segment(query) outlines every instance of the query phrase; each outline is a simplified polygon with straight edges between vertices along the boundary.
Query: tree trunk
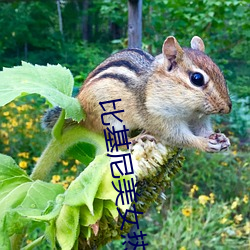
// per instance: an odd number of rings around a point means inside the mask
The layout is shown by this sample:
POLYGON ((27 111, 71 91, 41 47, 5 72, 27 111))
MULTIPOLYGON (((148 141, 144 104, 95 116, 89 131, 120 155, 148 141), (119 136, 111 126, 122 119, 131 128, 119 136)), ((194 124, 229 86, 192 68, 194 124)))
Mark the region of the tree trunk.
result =
POLYGON ((89 4, 89 0, 83 0, 82 3, 82 12, 83 10, 82 19, 82 38, 84 41, 88 41, 89 39, 89 23, 88 12, 89 4))
POLYGON ((63 36, 63 26, 62 17, 60 4, 60 0, 57 0, 57 9, 58 13, 59 25, 59 29, 62 36, 63 36))
POLYGON ((142 0, 128 0, 128 16, 129 14, 128 23, 128 47, 131 48, 141 48, 142 46, 142 0))

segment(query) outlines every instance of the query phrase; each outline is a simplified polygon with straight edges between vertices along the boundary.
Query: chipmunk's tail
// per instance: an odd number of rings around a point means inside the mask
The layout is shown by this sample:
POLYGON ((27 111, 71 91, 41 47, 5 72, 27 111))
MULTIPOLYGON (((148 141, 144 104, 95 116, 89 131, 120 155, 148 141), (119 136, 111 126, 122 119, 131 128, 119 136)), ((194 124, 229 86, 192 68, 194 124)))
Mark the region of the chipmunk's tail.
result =
POLYGON ((56 107, 49 109, 46 111, 45 111, 44 115, 41 120, 42 128, 46 130, 52 130, 52 129, 56 123, 61 113, 62 109, 60 107, 56 106, 56 107))

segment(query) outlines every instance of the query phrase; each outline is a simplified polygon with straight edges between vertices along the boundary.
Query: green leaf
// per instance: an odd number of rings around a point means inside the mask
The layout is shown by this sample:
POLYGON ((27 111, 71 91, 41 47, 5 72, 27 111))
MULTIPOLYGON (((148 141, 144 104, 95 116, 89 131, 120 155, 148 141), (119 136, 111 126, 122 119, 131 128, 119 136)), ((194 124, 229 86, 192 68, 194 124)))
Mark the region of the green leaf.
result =
POLYGON ((62 109, 61 113, 52 130, 52 133, 53 137, 57 139, 57 140, 61 138, 63 128, 65 120, 65 111, 66 110, 62 109))
MULTIPOLYGON (((26 215, 27 216, 31 219, 38 221, 44 221, 49 222, 55 219, 56 219, 60 212, 63 205, 61 204, 56 203, 55 205, 54 203, 53 209, 49 212, 48 213, 44 212, 43 213, 42 215, 27 215, 27 212, 26 215)), ((21 212, 23 211, 19 211, 20 214, 25 215, 25 214, 21 212)), ((47 210, 46 208, 45 210, 47 210)))
POLYGON ((64 189, 61 185, 50 183, 43 182, 39 180, 33 182, 28 191, 26 196, 23 201, 20 205, 20 208, 25 208, 28 213, 28 209, 36 209, 42 212, 47 206, 48 201, 53 200, 57 197, 58 194, 64 193, 64 189))
MULTIPOLYGON (((100 199, 107 200, 111 200, 116 203, 116 199, 119 194, 114 188, 112 184, 112 180, 114 184, 119 190, 119 180, 121 184, 121 190, 125 190, 123 180, 125 180, 127 185, 127 181, 130 181, 130 186, 132 178, 133 179, 135 184, 136 182, 136 178, 134 174, 124 175, 119 178, 113 178, 111 174, 111 173, 109 173, 104 175, 97 192, 95 197, 100 199)), ((130 207, 130 203, 128 204, 125 202, 123 206, 121 200, 122 199, 118 199, 118 206, 124 211, 130 207)), ((117 175, 119 175, 119 171, 116 169, 114 169, 114 173, 117 175)), ((110 172, 110 168, 109 171, 110 172)))
POLYGON ((110 213, 114 219, 118 217, 118 214, 117 207, 113 201, 109 200, 104 200, 103 207, 107 209, 110 213))
POLYGON ((92 162, 95 157, 96 152, 96 148, 91 144, 83 142, 78 142, 80 143, 75 144, 67 150, 66 154, 73 158, 78 160, 84 164, 87 165, 91 162, 92 162))
POLYGON ((79 231, 79 220, 80 208, 78 207, 74 207, 66 205, 64 205, 61 211, 59 216, 56 221, 56 237, 62 249, 67 250, 71 250, 73 247, 78 237, 79 231))
POLYGON ((84 238, 89 239, 91 237, 92 231, 91 227, 85 227, 81 226, 80 229, 81 235, 85 236, 84 237, 84 238))
POLYGON ((95 199, 93 203, 93 214, 92 214, 86 205, 82 206, 81 205, 80 212, 80 225, 83 226, 87 226, 95 224, 102 216, 103 210, 103 203, 104 201, 99 199, 95 199))
POLYGON ((15 233, 22 233, 22 229, 29 224, 31 220, 35 220, 34 216, 40 216, 45 212, 49 213, 50 215, 49 219, 55 219, 59 213, 62 205, 63 199, 57 198, 58 194, 64 193, 64 188, 60 185, 50 183, 46 183, 39 180, 32 182, 30 178, 26 174, 26 173, 19 168, 12 158, 4 155, 0 155, 1 162, 0 167, 0 201, 1 205, 0 216, 0 225, 1 245, 0 249, 6 249, 9 245, 9 237, 15 233))
POLYGON ((6 211, 4 219, 3 227, 2 231, 5 232, 7 237, 11 236, 14 234, 22 234, 23 232, 23 228, 24 228, 32 222, 26 217, 22 217, 15 209, 11 209, 7 211, 6 211))
MULTIPOLYGON (((99 186, 105 175, 110 174, 110 170, 109 166, 110 158, 105 155, 99 155, 90 164, 70 185, 68 189, 65 193, 65 198, 64 203, 71 206, 81 206, 86 204, 92 214, 93 214, 93 202, 97 191, 99 186)), ((110 188, 114 189, 113 188, 110 182, 110 188)))
POLYGON ((26 220, 19 216, 15 216, 18 214, 14 213, 15 214, 11 213, 12 208, 16 207, 21 203, 25 196, 32 182, 27 182, 29 183, 24 183, 20 185, 14 189, 8 194, 3 198, 1 199, 0 204, 1 202, 0 219, 0 249, 8 249, 9 241, 9 236, 13 234, 13 226, 14 228, 14 232, 19 232, 22 227, 29 222, 26 220))
POLYGON ((51 248, 52 249, 56 249, 55 244, 56 246, 56 230, 55 221, 51 221, 46 227, 45 234, 46 239, 50 242, 51 248))
POLYGON ((15 188, 3 198, 2 198, 0 202, 1 204, 0 217, 0 221, 3 220, 5 214, 7 210, 14 208, 21 204, 25 197, 28 191, 32 184, 32 182, 27 182, 29 183, 24 183, 20 185, 15 188))
MULTIPOLYGON (((50 201, 55 199, 58 194, 64 192, 64 189, 60 185, 56 185, 51 183, 44 183, 40 181, 25 183, 17 187, 13 190, 4 199, 0 200, 3 205, 1 208, 0 217, 0 222, 2 226, 2 230, 7 231, 9 236, 20 231, 25 225, 29 223, 28 219, 35 220, 40 220, 36 216, 38 217, 42 215, 43 211, 46 210, 47 205, 50 201)), ((50 213, 50 217, 47 215, 47 220, 51 219, 55 219, 60 212, 61 206, 57 205, 59 206, 50 213)), ((45 220, 45 218, 42 219, 45 220)))
POLYGON ((14 189, 18 186, 22 184, 23 183, 27 182, 31 182, 30 178, 29 178, 25 176, 18 176, 16 177, 8 178, 8 179, 0 181, 0 202, 2 198, 3 198, 14 189))
POLYGON ((30 250, 35 249, 35 247, 39 246, 44 240, 45 236, 44 238, 44 235, 41 236, 35 240, 31 242, 31 243, 26 246, 20 249, 23 250, 30 250))
POLYGON ((9 178, 20 176, 25 176, 28 178, 27 174, 21 169, 11 157, 6 155, 0 154, 0 181, 3 180, 5 180, 9 178))
POLYGON ((9 250, 11 249, 10 245, 10 241, 7 233, 2 230, 1 225, 0 226, 0 249, 3 250, 9 250))
POLYGON ((22 66, 17 66, 13 68, 4 68, 2 72, 0 72, 0 106, 5 105, 19 96, 36 93, 44 97, 54 106, 59 106, 65 110, 66 114, 66 118, 71 118, 74 120, 78 121, 78 122, 84 118, 83 110, 80 104, 76 98, 71 97, 73 89, 74 80, 70 71, 64 67, 60 65, 49 65, 45 66, 33 65, 22 61, 22 66))

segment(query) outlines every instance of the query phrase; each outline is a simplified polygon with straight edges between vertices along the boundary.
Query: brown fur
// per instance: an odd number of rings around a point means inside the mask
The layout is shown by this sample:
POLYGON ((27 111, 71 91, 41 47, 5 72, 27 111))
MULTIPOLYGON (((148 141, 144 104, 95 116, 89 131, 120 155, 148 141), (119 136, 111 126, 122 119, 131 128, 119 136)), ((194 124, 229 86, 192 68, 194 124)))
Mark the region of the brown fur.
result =
MULTIPOLYGON (((135 49, 129 50, 125 50, 113 55, 98 66, 87 78, 78 96, 78 98, 86 113, 87 118, 83 125, 97 132, 103 133, 103 130, 106 126, 101 125, 101 114, 104 112, 98 102, 108 101, 121 98, 122 102, 116 103, 116 110, 125 110, 117 115, 123 120, 124 125, 131 130, 136 129, 143 129, 165 144, 173 145, 183 147, 195 147, 209 152, 218 151, 223 147, 221 141, 215 145, 207 137, 213 133, 207 114, 216 113, 226 113, 230 112, 231 104, 224 77, 218 67, 208 56, 203 53, 205 47, 203 42, 198 36, 192 39, 191 46, 197 49, 182 49, 174 37, 168 37, 163 45, 163 53, 155 58, 145 52, 135 49), (208 79, 204 86, 200 87, 195 86, 190 82, 189 73, 196 69, 202 70, 208 79)), ((107 117, 112 125, 121 126, 111 116, 107 117)), ((113 111, 112 104, 104 106, 107 111, 113 111)))

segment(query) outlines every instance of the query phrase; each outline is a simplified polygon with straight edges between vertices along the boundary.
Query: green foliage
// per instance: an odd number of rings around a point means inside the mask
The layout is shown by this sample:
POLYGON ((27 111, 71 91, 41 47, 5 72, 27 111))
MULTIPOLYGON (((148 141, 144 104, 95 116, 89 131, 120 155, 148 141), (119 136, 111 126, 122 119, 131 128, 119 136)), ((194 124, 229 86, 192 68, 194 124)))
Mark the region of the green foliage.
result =
POLYGON ((249 143, 249 139, 250 117, 250 110, 249 108, 250 104, 250 100, 249 96, 244 98, 243 97, 239 98, 233 97, 232 96, 233 108, 230 114, 231 115, 223 116, 216 116, 215 118, 216 124, 219 124, 220 128, 224 131, 230 130, 236 137, 237 135, 241 143, 249 143))
MULTIPOLYGON (((0 27, 2 31, 0 35, 0 66, 11 66, 19 64, 21 60, 44 65, 48 63, 53 64, 59 63, 70 68, 79 84, 84 80, 89 72, 114 50, 127 46, 127 1, 94 0, 89 2, 87 9, 83 9, 83 3, 79 0, 74 1, 66 1, 61 4, 63 27, 63 35, 59 30, 59 23, 56 3, 52 1, 15 1, 2 3, 0 7, 0 27), (84 26, 89 37, 83 41, 84 26), (121 44, 112 43, 112 40, 121 41, 121 44)), ((182 45, 188 45, 193 35, 199 35, 204 39, 207 53, 216 61, 223 70, 232 93, 242 97, 248 96, 250 92, 249 85, 249 61, 250 25, 248 21, 249 11, 249 5, 247 1, 225 1, 207 0, 192 2, 185 0, 178 1, 166 0, 144 0, 143 5, 143 40, 144 48, 155 54, 160 53, 161 47, 164 40, 168 35, 175 35, 182 45)))
MULTIPOLYGON (((109 211, 109 215, 117 217, 118 213, 114 204, 116 196, 116 193, 110 184, 112 179, 111 173, 109 167, 110 158, 105 155, 95 156, 103 151, 103 138, 89 131, 86 133, 82 127, 74 129, 68 130, 64 133, 61 124, 62 116, 53 132, 56 136, 49 145, 37 163, 30 178, 24 171, 20 169, 13 159, 5 155, 0 154, 0 180, 1 192, 0 197, 2 205, 0 215, 0 228, 1 232, 0 237, 1 249, 17 248, 18 238, 13 234, 19 234, 34 221, 39 221, 40 224, 36 222, 37 227, 44 228, 45 222, 50 224, 44 233, 50 241, 51 245, 55 246, 57 241, 63 249, 70 249, 77 244, 80 231, 80 227, 89 227, 88 221, 95 224, 103 215, 103 208, 109 211), (62 186, 57 184, 43 182, 39 180, 34 181, 31 179, 41 179, 54 164, 53 160, 51 156, 59 158, 61 151, 70 153, 70 150, 67 151, 67 145, 70 149, 75 148, 74 144, 74 138, 78 138, 77 150, 84 153, 89 158, 83 157, 84 163, 89 163, 91 156, 93 161, 70 185, 65 192, 62 186), (90 213, 82 214, 87 208, 90 213), (102 199, 109 200, 109 203, 104 203, 102 199), (61 137, 56 129, 62 131, 61 137), (86 142, 81 142, 81 138, 85 138, 86 142), (83 134, 79 133, 79 129, 83 131, 83 134), (91 145, 90 150, 86 145, 91 145)), ((1 104, 4 105, 20 95, 21 94, 36 93, 47 97, 48 101, 58 104, 63 102, 68 99, 72 92, 73 86, 73 79, 70 72, 60 66, 35 66, 25 63, 23 65, 12 69, 5 69, 0 73, 1 83, 1 104)), ((72 105, 74 113, 70 109, 68 113, 70 119, 76 116, 79 106, 72 105)), ((30 246, 26 246, 27 249, 33 245, 37 245, 43 242, 44 236, 39 236, 30 246)), ((29 153, 24 152, 19 155, 25 158, 29 158, 29 153)), ((20 167, 26 168, 28 164, 24 164, 21 160, 20 167)), ((89 230, 88 239, 91 235, 91 228, 85 228, 89 230)), ((9 134, 2 132, 8 140, 9 134)), ((6 110, 4 116, 8 116, 9 112, 6 110)), ((69 108, 66 106, 62 113, 67 110, 69 108)), ((83 118, 78 115, 78 120, 83 118)), ((127 175, 123 179, 128 180, 127 175)))
MULTIPOLYGON (((113 209, 109 212, 116 217, 118 216, 116 206, 104 205, 102 200, 94 200, 96 195, 100 198, 108 191, 110 200, 115 200, 116 192, 109 192, 108 187, 113 190, 110 181, 112 179, 109 167, 109 158, 103 155, 96 158, 69 187, 65 193, 61 185, 43 182, 39 180, 35 181, 31 180, 24 171, 19 168, 12 158, 4 155, 0 155, 1 161, 0 167, 1 179, 0 183, 1 189, 1 203, 2 205, 0 215, 1 245, 2 249, 10 249, 9 237, 15 233, 21 233, 24 227, 30 225, 30 220, 39 221, 43 223, 48 221, 50 225, 54 225, 54 228, 49 228, 50 232, 56 232, 56 238, 63 249, 71 249, 77 240, 80 225, 85 226, 91 225, 87 223, 95 224, 102 216, 103 204, 107 209, 113 209), (88 213, 83 213, 86 209, 90 209, 88 213), (80 213, 81 209, 81 216, 79 219, 80 213)), ((55 240, 54 236, 54 241, 50 243, 55 246, 55 240)), ((37 243, 42 240, 41 237, 37 243)))
MULTIPOLYGON (((165 198, 163 197, 161 203, 157 204, 151 208, 149 213, 140 222, 140 229, 148 235, 144 240, 149 243, 148 249, 233 249, 248 249, 250 229, 249 214, 250 167, 249 147, 239 147, 237 140, 231 133, 230 139, 233 146, 230 151, 218 154, 212 154, 202 153, 198 151, 188 151, 184 152, 185 158, 183 169, 173 180, 171 188, 165 191, 165 198)), ((121 240, 113 243, 108 247, 103 249, 120 249, 121 240)))
POLYGON ((218 200, 229 201, 239 196, 240 197, 247 193, 250 186, 250 177, 249 173, 250 163, 250 158, 247 153, 248 147, 243 151, 238 148, 233 137, 231 137, 232 146, 230 151, 223 154, 215 154, 209 155, 204 153, 196 152, 192 154, 188 153, 183 167, 186 175, 181 175, 175 179, 174 186, 176 185, 176 188, 180 187, 180 183, 185 183, 182 190, 176 190, 176 199, 181 199, 182 195, 186 193, 194 183, 195 184, 200 187, 200 191, 204 193, 212 192, 216 194, 218 200))
POLYGON ((70 71, 63 67, 59 65, 55 66, 49 65, 47 67, 38 65, 34 66, 30 64, 23 62, 22 66, 18 66, 11 69, 4 68, 0 75, 1 80, 0 87, 0 105, 2 106, 8 103, 13 100, 20 95, 31 94, 35 93, 47 98, 48 102, 55 106, 59 106, 65 109, 66 113, 65 118, 71 118, 79 122, 79 121, 83 119, 83 112, 81 107, 77 99, 71 97, 73 89, 74 81, 70 71), (9 87, 6 90, 6 85, 9 87))
POLYGON ((107 57, 108 57, 111 52, 111 48, 104 44, 100 43, 99 45, 95 44, 89 44, 85 42, 71 43, 73 42, 64 42, 64 49, 62 52, 61 57, 58 61, 63 65, 70 69, 74 76, 74 81, 75 79, 76 86, 80 87, 87 76, 91 71, 107 57))
POLYGON ((163 42, 166 36, 173 35, 177 37, 181 45, 188 46, 193 35, 198 35, 204 39, 207 53, 216 61, 223 70, 229 84, 229 88, 233 93, 245 97, 250 95, 249 77, 249 65, 250 29, 250 25, 247 20, 250 12, 248 1, 218 1, 214 0, 192 1, 183 0, 179 1, 160 1, 162 0, 152 1, 144 1, 144 12, 149 14, 144 16, 144 28, 145 26, 144 39, 145 47, 148 47, 151 51, 159 53, 163 42))
POLYGON ((247 216, 246 211, 248 205, 239 199, 230 204, 217 201, 206 195, 201 195, 197 198, 185 198, 185 200, 176 210, 169 210, 164 214, 154 213, 153 218, 147 217, 145 221, 141 224, 151 224, 150 228, 147 230, 148 236, 148 241, 150 245, 148 249, 164 249, 168 250, 175 249, 229 249, 248 249, 249 245, 248 238, 250 226, 248 219, 244 216, 247 216), (237 208, 233 207, 237 201, 237 208), (151 225, 153 221, 154 226, 151 225))
POLYGON ((61 185, 46 183, 39 181, 32 182, 25 172, 21 170, 13 160, 13 159, 5 155, 0 154, 1 162, 0 168, 1 178, 0 184, 1 188, 1 201, 0 224, 1 236, 0 241, 1 245, 1 249, 9 249, 10 247, 9 237, 15 233, 21 233, 24 227, 30 223, 26 216, 31 215, 29 214, 36 215, 42 213, 50 201, 54 200, 56 196, 64 191, 61 185))
POLYGON ((95 146, 94 148, 92 144, 82 142, 78 142, 80 143, 75 144, 71 147, 69 147, 66 153, 66 154, 75 159, 87 165, 93 160, 95 156, 96 152, 95 146))

